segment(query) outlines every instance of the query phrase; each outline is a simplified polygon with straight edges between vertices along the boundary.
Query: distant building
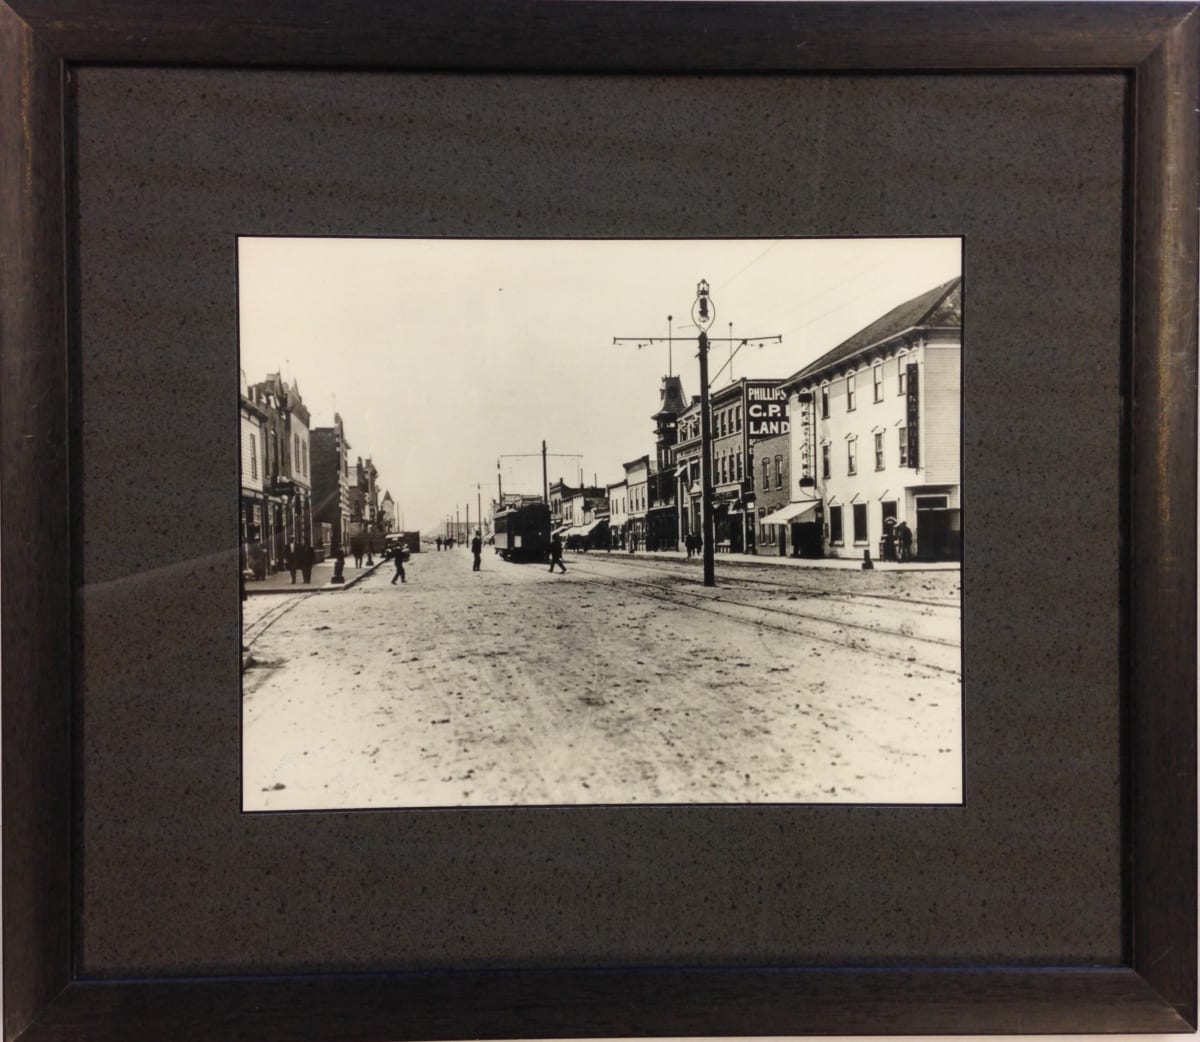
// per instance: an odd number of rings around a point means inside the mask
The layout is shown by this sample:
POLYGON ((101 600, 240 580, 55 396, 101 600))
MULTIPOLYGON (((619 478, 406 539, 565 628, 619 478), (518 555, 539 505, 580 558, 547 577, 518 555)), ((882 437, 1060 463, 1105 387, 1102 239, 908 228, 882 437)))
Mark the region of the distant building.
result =
POLYGON ((756 441, 753 450, 753 472, 750 476, 754 487, 754 504, 752 510, 756 517, 758 553, 801 556, 791 538, 790 530, 786 524, 766 524, 764 519, 789 504, 791 488, 789 478, 790 471, 791 433, 784 433, 756 441))
POLYGON ((819 517, 824 551, 833 556, 860 556, 865 549, 878 555, 887 520, 904 521, 914 534, 914 551, 921 559, 957 559, 961 552, 960 440, 962 307, 961 278, 955 278, 897 307, 784 381, 793 418, 792 473, 799 475, 791 491, 806 518, 819 517), (805 458, 805 444, 814 450, 805 458))
POLYGON ((339 549, 348 550, 349 527, 351 512, 349 451, 351 447, 345 436, 344 425, 341 416, 335 413, 333 426, 316 428, 311 431, 314 512, 314 518, 331 526, 331 544, 327 551, 331 554, 339 549))
POLYGON ((682 544, 688 535, 697 536, 702 535, 701 496, 701 421, 700 397, 694 395, 688 406, 677 418, 677 439, 673 454, 673 463, 676 486, 676 501, 679 520, 678 541, 682 544))
POLYGON ((636 549, 644 549, 646 545, 647 525, 647 514, 651 504, 650 493, 651 466, 649 455, 644 455, 624 464, 627 493, 627 528, 626 545, 631 545, 636 549))
POLYGON ((548 485, 548 504, 550 512, 552 526, 557 528, 569 523, 564 517, 564 499, 568 500, 581 489, 569 485, 560 478, 548 485))
POLYGON ((609 505, 606 488, 595 486, 584 486, 563 497, 562 518, 564 526, 569 526, 565 534, 571 544, 594 548, 608 543, 609 505))
POLYGON ((677 549, 680 542, 674 457, 678 436, 679 417, 688 410, 688 401, 684 395, 681 380, 678 376, 668 375, 663 378, 660 394, 660 408, 651 418, 655 424, 656 455, 649 480, 648 503, 645 522, 645 545, 648 550, 677 549))
POLYGON ((358 457, 352 471, 349 490, 350 518, 349 529, 351 536, 363 535, 379 531, 379 503, 377 482, 378 472, 370 457, 365 458, 358 457))
POLYGON ((271 569, 278 570, 285 563, 288 547, 312 545, 312 510, 310 418, 297 385, 290 385, 276 372, 248 388, 249 399, 264 413, 263 434, 266 444, 263 490, 265 495, 267 536, 264 547, 271 569))
POLYGON ((393 532, 400 530, 397 517, 395 505, 389 492, 385 490, 379 506, 379 513, 382 531, 393 532))
POLYGON ((756 553, 757 549, 757 495, 752 474, 759 442, 787 434, 789 427, 785 392, 780 388, 782 380, 740 378, 710 396, 713 459, 714 529, 717 544, 734 552, 756 553))
POLYGON ((250 570, 262 579, 270 567, 269 553, 272 542, 270 527, 270 504, 265 487, 266 463, 265 430, 268 419, 266 411, 252 400, 249 387, 242 373, 240 392, 240 490, 239 521, 242 571, 250 570))
POLYGON ((628 521, 627 502, 627 486, 624 479, 619 482, 607 485, 606 489, 610 512, 609 517, 609 532, 611 544, 615 548, 624 548, 628 521))

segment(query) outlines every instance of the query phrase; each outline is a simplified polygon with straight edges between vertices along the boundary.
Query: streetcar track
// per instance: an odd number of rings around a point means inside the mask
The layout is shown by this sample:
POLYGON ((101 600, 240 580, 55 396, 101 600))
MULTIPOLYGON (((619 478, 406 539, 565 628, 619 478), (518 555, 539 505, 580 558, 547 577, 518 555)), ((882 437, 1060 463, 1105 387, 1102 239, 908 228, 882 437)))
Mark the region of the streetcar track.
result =
MULTIPOLYGON (((880 600, 902 605, 957 610, 960 606, 955 602, 940 600, 929 600, 878 593, 865 592, 859 593, 826 590, 818 587, 786 583, 776 580, 735 575, 724 573, 723 582, 744 583, 773 588, 819 597, 829 600, 846 600, 865 599, 880 600)), ((638 566, 649 571, 661 570, 661 564, 687 566, 684 560, 667 558, 654 561, 624 557, 620 558, 612 557, 613 564, 638 566)), ((770 564, 744 563, 742 567, 771 568, 770 564)), ((600 556, 601 561, 610 559, 600 556)))
POLYGON ((269 628, 286 615, 304 600, 315 595, 317 591, 311 591, 306 593, 299 593, 281 598, 283 603, 268 610, 254 622, 244 627, 242 641, 247 649, 251 649, 258 640, 266 633, 269 628))
POLYGON ((848 624, 817 616, 805 615, 781 609, 725 599, 713 600, 693 595, 693 600, 681 600, 668 595, 666 590, 656 584, 634 579, 611 580, 576 564, 574 571, 597 577, 583 581, 592 585, 625 590, 659 602, 703 612, 731 621, 735 621, 813 640, 846 650, 866 653, 885 660, 902 662, 910 667, 958 676, 962 670, 915 659, 911 656, 893 653, 861 644, 852 640, 841 640, 760 619, 750 619, 715 609, 714 605, 734 606, 757 612, 770 612, 824 625, 844 628, 848 625, 880 637, 922 642, 947 647, 958 647, 957 642, 948 642, 933 638, 924 638, 891 630, 865 627, 858 624, 848 624), (648 588, 639 591, 636 587, 648 588))
MULTIPOLYGON (((961 647, 960 641, 919 635, 885 627, 873 626, 775 606, 754 604, 731 599, 723 595, 715 595, 710 598, 704 595, 690 591, 680 591, 699 597, 704 600, 714 600, 727 604, 731 604, 754 610, 767 611, 782 615, 804 619, 835 626, 866 631, 872 634, 896 637, 949 647, 961 647)), ((660 589, 657 584, 635 579, 623 580, 660 589)), ((585 569, 579 569, 577 564, 576 570, 582 570, 587 574, 600 575, 585 569)))

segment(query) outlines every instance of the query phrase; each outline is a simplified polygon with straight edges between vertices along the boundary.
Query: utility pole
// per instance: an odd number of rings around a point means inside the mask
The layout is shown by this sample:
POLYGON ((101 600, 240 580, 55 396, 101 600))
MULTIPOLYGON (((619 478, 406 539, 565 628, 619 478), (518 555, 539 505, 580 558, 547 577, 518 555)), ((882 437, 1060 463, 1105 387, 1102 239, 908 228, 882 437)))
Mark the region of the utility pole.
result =
POLYGON ((543 504, 548 506, 548 482, 547 459, 547 448, 546 441, 543 439, 541 452, 542 456, 543 482, 543 504))
POLYGON ((481 490, 481 485, 477 482, 477 507, 481 536, 483 527, 482 522, 481 490))
MULTIPOLYGON (((714 523, 713 510, 712 437, 710 407, 710 386, 708 372, 708 350, 712 342, 728 340, 732 349, 726 366, 730 365, 738 350, 750 343, 760 346, 768 342, 781 342, 781 335, 739 338, 736 349, 732 347, 734 338, 709 338, 707 331, 715 320, 716 312, 707 281, 702 279, 697 286, 696 296, 692 308, 692 319, 699 333, 697 338, 701 395, 701 489, 703 584, 709 587, 715 586, 714 523)), ((614 337, 613 343, 635 342, 639 348, 656 343, 667 342, 669 347, 673 340, 669 327, 668 338, 654 337, 643 338, 625 337, 614 337)))

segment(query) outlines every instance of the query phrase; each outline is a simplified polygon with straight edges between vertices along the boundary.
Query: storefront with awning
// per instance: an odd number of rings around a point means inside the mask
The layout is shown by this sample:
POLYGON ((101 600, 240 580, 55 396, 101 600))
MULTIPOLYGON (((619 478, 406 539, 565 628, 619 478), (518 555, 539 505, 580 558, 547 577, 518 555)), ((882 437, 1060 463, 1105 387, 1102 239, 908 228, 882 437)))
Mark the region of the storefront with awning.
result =
POLYGON ((768 514, 761 519, 761 523, 765 525, 782 525, 815 521, 820 510, 821 501, 817 499, 794 501, 768 514))
POLYGON ((609 523, 608 517, 603 517, 582 525, 568 526, 563 534, 567 547, 575 549, 604 548, 608 546, 609 537, 608 533, 609 523))
POLYGON ((822 556, 822 501, 817 498, 791 502, 767 514, 760 519, 760 525, 780 526, 781 536, 778 542, 780 555, 787 554, 789 544, 792 557, 818 558, 822 556), (787 535, 786 541, 783 535, 784 531, 787 535))

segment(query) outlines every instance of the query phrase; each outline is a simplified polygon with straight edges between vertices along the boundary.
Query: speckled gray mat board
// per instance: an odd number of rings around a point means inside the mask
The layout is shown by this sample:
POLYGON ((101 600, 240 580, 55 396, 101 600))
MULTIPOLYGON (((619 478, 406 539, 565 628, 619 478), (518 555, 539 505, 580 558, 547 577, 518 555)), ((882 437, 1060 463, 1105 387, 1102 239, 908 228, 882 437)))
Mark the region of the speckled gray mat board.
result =
POLYGON ((681 77, 404 74, 84 67, 72 79, 78 183, 75 512, 78 576, 79 970, 93 976, 437 967, 792 964, 1118 963, 1121 955, 1120 582, 1123 194, 1126 80, 1114 74, 681 77), (236 235, 516 237, 964 236, 964 637, 965 803, 959 807, 693 806, 241 814, 240 766, 236 235))

